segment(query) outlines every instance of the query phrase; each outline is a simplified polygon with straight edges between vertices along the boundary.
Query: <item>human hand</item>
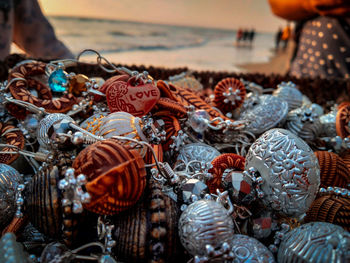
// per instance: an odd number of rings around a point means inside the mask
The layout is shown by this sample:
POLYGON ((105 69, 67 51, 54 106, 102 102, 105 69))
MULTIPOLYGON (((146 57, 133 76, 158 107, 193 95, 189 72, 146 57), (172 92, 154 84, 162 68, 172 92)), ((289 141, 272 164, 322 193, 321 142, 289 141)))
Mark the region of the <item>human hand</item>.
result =
POLYGON ((307 0, 305 2, 309 10, 320 15, 335 16, 350 16, 350 0, 307 0))

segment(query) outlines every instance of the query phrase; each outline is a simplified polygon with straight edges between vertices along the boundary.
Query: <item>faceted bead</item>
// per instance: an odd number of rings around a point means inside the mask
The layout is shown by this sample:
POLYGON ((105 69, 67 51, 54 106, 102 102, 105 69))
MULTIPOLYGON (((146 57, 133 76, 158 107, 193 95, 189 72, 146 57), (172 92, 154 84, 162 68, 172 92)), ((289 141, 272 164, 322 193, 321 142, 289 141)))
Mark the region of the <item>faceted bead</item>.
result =
POLYGON ((252 228, 253 236, 258 239, 261 239, 269 237, 272 231, 272 220, 271 213, 269 212, 262 212, 260 216, 258 218, 254 218, 252 221, 252 228))
POLYGON ((204 110, 196 110, 189 118, 188 120, 191 127, 195 132, 202 133, 206 130, 208 126, 208 122, 210 121, 210 115, 204 110))
POLYGON ((224 188, 228 190, 231 198, 234 203, 241 204, 247 204, 254 200, 254 192, 251 179, 241 171, 233 171, 231 172, 225 176, 225 178, 223 182, 224 188))
POLYGON ((63 70, 64 69, 58 69, 56 70, 50 74, 49 81, 48 79, 49 86, 53 92, 62 92, 66 91, 68 83, 68 78, 66 74, 63 70))
POLYGON ((197 179, 189 179, 183 184, 182 189, 182 194, 184 203, 190 203, 192 195, 194 195, 198 197, 200 197, 204 196, 205 193, 208 193, 208 188, 206 184, 205 184, 201 181, 197 179))
POLYGON ((80 94, 88 89, 87 88, 86 84, 89 80, 90 79, 86 76, 82 74, 78 74, 74 76, 73 76, 70 81, 69 89, 68 91, 76 96, 82 95, 80 94))

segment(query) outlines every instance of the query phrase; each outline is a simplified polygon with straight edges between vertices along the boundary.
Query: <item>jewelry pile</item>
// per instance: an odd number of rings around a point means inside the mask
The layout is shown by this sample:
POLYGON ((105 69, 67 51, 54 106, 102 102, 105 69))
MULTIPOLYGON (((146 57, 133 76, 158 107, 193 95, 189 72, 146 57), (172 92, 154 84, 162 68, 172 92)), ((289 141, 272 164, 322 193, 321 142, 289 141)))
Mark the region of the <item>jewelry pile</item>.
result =
POLYGON ((28 60, 16 64, 9 72, 7 80, 0 85, 0 130, 2 138, 0 153, 0 227, 2 234, 0 241, 0 262, 39 262, 43 263, 96 262, 196 262, 350 262, 350 118, 350 101, 324 108, 312 102, 291 82, 282 82, 276 87, 264 88, 253 82, 227 76, 215 85, 215 90, 209 90, 190 74, 184 73, 165 79, 155 79, 147 72, 140 72, 113 65, 96 52, 98 67, 114 76, 107 79, 89 77, 80 73, 65 72, 69 66, 79 63, 79 59, 44 62, 28 60))

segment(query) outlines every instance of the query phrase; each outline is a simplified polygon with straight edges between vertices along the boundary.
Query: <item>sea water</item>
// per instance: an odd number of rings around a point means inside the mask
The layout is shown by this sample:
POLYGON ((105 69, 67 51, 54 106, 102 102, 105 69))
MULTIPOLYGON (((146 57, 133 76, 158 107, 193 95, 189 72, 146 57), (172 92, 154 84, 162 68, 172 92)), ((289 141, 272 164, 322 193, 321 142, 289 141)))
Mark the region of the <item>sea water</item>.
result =
MULTIPOLYGON (((252 47, 237 47, 235 44, 236 30, 182 26, 164 25, 126 21, 65 17, 49 17, 58 37, 76 54, 85 49, 95 49, 112 62, 125 64, 148 65, 170 67, 186 67, 199 70, 216 70, 239 71, 239 64, 267 62, 272 53, 274 35, 267 33, 257 33, 252 47)), ((93 60, 94 55, 90 55, 84 59, 93 60)))

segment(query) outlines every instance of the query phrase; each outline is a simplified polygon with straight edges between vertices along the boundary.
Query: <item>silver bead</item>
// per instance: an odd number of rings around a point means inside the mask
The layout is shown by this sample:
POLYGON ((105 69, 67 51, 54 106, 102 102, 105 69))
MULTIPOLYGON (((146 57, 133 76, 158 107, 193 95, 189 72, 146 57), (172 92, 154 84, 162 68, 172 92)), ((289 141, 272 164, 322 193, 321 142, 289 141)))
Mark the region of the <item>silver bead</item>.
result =
POLYGON ((82 185, 87 183, 87 180, 85 175, 83 174, 79 174, 76 179, 78 184, 78 185, 82 185))
POLYGON ((264 194, 262 201, 268 206, 289 216, 300 216, 308 210, 315 198, 320 184, 320 170, 317 158, 309 146, 301 139, 289 131, 281 129, 273 129, 266 132, 252 144, 246 157, 245 170, 248 171, 250 167, 254 167, 258 172, 262 178, 263 182, 260 187, 264 194))
POLYGON ((81 132, 75 132, 73 135, 72 139, 71 140, 74 145, 78 145, 83 143, 84 141, 84 134, 81 132))
POLYGON ((206 245, 211 245, 216 248, 222 245, 222 243, 226 242, 230 243, 232 239, 234 231, 233 228, 233 221, 225 208, 220 204, 212 200, 200 200, 188 206, 181 216, 179 222, 179 233, 181 242, 190 254, 195 255, 204 255, 206 251, 205 252, 206 245))
POLYGON ((282 99, 288 103, 288 111, 290 111, 297 108, 302 106, 303 100, 303 94, 297 89, 295 84, 291 82, 282 82, 276 87, 278 87, 273 93, 273 95, 282 99))
POLYGON ((75 172, 74 168, 68 168, 65 172, 65 176, 68 177, 73 177, 75 173, 75 172))
POLYGON ((321 126, 322 131, 326 137, 330 137, 332 138, 337 136, 336 127, 336 116, 337 112, 336 111, 332 111, 324 115, 320 116, 320 120, 321 126))
POLYGON ((59 113, 55 113, 53 114, 49 114, 39 122, 39 128, 37 131, 37 136, 39 144, 45 149, 50 149, 50 144, 52 137, 53 136, 48 134, 51 127, 52 129, 53 127, 54 133, 64 133, 68 130, 69 126, 68 126, 70 122, 75 122, 72 118, 67 115, 59 113))
POLYGON ((275 263, 274 257, 267 247, 266 247, 260 242, 254 238, 245 235, 235 234, 231 243, 231 251, 233 252, 233 256, 235 260, 231 262, 237 263, 254 262, 275 263))
POLYGON ((251 109, 242 112, 239 119, 248 123, 245 128, 247 131, 251 132, 255 135, 259 135, 269 129, 276 127, 281 123, 283 123, 287 115, 288 111, 288 103, 280 98, 269 95, 263 95, 259 97, 259 103, 251 109))
POLYGON ((8 224, 9 224, 16 212, 16 194, 18 186, 22 183, 22 178, 18 171, 8 165, 4 164, 0 164, 0 222, 0 229, 2 229, 8 224))
POLYGON ((282 241, 279 248, 277 260, 281 263, 294 263, 299 262, 316 263, 331 263, 350 262, 350 233, 346 231, 341 227, 329 223, 321 222, 314 222, 312 223, 305 224, 288 232, 282 241))
MULTIPOLYGON (((216 157, 220 155, 220 152, 213 147, 210 146, 203 143, 192 143, 184 146, 185 147, 180 148, 179 154, 177 158, 177 160, 181 160, 185 162, 186 164, 192 161, 196 160, 205 163, 211 163, 216 157)), ((200 164, 195 164, 192 166, 198 170, 200 169, 200 164)))
POLYGON ((208 188, 206 184, 205 184, 201 181, 197 179, 189 179, 181 186, 182 192, 182 196, 184 203, 190 203, 191 197, 193 201, 192 195, 196 196, 198 200, 198 197, 201 197, 200 198, 205 195, 204 194, 208 192, 208 188))
POLYGON ((320 134, 322 130, 322 126, 318 116, 312 109, 311 106, 304 106, 293 110, 288 113, 285 125, 286 129, 287 129, 304 140, 308 141, 312 141, 316 139, 320 134))

